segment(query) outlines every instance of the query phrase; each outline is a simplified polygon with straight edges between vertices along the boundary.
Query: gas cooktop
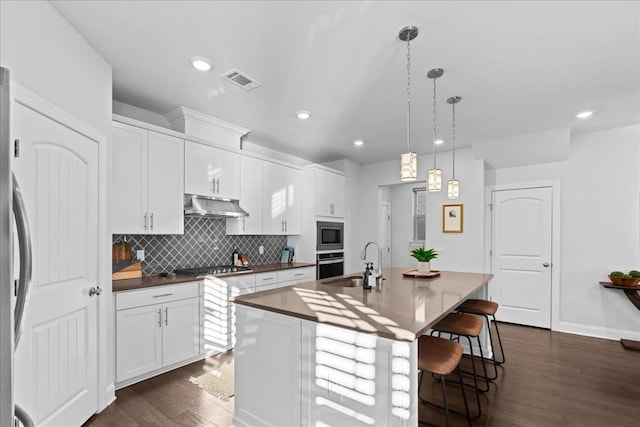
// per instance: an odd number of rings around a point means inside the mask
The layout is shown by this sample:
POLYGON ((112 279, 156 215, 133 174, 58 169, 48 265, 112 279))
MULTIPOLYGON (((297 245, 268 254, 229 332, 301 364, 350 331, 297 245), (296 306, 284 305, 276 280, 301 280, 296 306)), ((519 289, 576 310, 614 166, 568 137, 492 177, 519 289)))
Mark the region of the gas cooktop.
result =
POLYGON ((252 271, 250 267, 244 267, 228 265, 222 265, 220 266, 214 266, 191 268, 182 269, 178 269, 174 270, 174 273, 179 274, 191 276, 198 278, 210 275, 220 276, 225 275, 243 273, 248 273, 252 271))

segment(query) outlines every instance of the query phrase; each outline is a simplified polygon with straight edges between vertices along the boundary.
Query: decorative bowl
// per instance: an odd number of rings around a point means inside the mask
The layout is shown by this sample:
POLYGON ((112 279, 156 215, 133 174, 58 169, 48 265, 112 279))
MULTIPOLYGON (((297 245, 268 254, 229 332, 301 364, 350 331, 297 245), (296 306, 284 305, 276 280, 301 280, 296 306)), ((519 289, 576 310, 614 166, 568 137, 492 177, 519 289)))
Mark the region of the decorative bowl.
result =
POLYGON ((631 278, 617 277, 609 276, 609 278, 614 285, 623 286, 633 287, 637 286, 640 282, 640 278, 631 278))

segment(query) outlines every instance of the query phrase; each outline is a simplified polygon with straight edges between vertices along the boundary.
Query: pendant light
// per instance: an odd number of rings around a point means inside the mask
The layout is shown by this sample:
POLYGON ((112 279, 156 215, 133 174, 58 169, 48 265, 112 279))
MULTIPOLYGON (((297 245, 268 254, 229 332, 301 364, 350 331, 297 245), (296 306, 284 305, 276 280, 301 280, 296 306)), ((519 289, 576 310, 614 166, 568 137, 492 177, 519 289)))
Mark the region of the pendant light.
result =
POLYGON ((442 190, 442 170, 437 168, 436 158, 437 144, 436 145, 437 137, 437 122, 436 99, 436 80, 443 75, 443 69, 439 68, 434 68, 429 71, 427 75, 428 78, 433 79, 433 149, 434 163, 433 168, 428 171, 427 183, 429 192, 434 192, 442 190))
POLYGON ((455 166, 456 132, 455 111, 455 107, 457 103, 461 101, 461 97, 457 96, 454 96, 447 99, 447 103, 452 105, 452 156, 453 160, 452 173, 452 179, 448 181, 447 189, 449 199, 457 199, 459 196, 460 186, 460 182, 455 177, 455 166))
POLYGON ((411 103, 410 98, 410 41, 416 38, 418 34, 418 28, 413 26, 408 26, 401 29, 399 33, 399 38, 402 40, 407 42, 407 151, 401 155, 401 181, 415 181, 417 178, 417 154, 410 149, 410 141, 411 137, 410 132, 411 103))

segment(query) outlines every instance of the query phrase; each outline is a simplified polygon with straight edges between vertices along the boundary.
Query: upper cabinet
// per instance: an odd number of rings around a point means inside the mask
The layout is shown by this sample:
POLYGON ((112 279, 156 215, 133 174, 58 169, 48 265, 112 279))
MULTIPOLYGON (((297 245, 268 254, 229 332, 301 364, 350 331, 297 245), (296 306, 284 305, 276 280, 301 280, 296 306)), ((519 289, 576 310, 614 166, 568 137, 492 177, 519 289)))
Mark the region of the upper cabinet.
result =
POLYGON ((219 149, 203 144, 186 140, 184 154, 186 166, 184 179, 185 187, 185 193, 211 197, 225 198, 239 200, 240 196, 241 155, 233 152, 219 149))
POLYGON ((315 172, 315 190, 316 216, 338 217, 340 218, 344 217, 344 193, 345 177, 341 175, 318 169, 315 172))
POLYGON ((300 234, 302 209, 301 198, 301 175, 300 170, 278 164, 264 161, 263 166, 262 193, 263 211, 263 234, 274 234, 287 235, 300 234))
POLYGON ((262 234, 263 230, 263 202, 262 204, 263 161, 252 157, 242 156, 241 161, 240 193, 241 207, 250 215, 247 217, 226 219, 226 231, 228 235, 255 235, 262 234))
POLYGON ((184 230, 183 202, 184 186, 184 140, 176 137, 113 121, 112 134, 110 177, 111 186, 110 219, 112 233, 119 234, 182 234, 184 230))

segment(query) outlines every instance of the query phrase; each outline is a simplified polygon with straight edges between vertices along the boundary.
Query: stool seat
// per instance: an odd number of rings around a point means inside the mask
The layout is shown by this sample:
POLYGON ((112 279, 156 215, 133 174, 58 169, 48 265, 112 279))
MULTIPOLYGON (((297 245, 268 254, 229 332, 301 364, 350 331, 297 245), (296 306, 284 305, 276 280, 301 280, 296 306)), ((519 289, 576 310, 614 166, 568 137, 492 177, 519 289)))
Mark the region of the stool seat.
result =
POLYGON ((418 341, 418 370, 425 371, 438 375, 445 376, 453 372, 459 363, 463 353, 463 346, 455 342, 436 337, 422 335, 418 341))
POLYGON ((475 337, 479 336, 483 326, 483 322, 480 318, 466 314, 460 313, 450 313, 432 327, 434 330, 451 334, 469 336, 475 337))
POLYGON ((493 301, 473 299, 469 299, 462 303, 456 310, 460 312, 479 315, 493 315, 497 312, 499 305, 493 301))

